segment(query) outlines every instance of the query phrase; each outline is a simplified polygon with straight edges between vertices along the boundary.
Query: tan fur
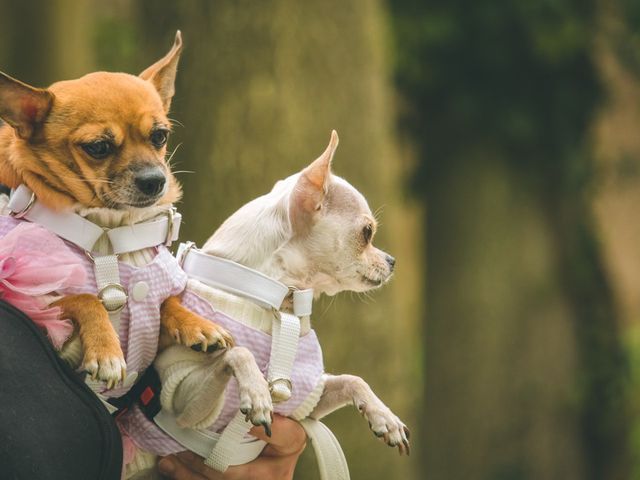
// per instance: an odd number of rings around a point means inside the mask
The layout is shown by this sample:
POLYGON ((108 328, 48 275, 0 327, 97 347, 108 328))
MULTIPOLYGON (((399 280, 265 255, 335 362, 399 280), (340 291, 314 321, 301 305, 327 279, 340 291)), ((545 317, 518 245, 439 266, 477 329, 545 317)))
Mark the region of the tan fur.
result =
POLYGON ((78 332, 84 348, 84 358, 82 363, 89 371, 92 376, 108 382, 110 387, 114 386, 118 380, 126 376, 126 367, 124 363, 124 356, 116 333, 111 323, 108 315, 100 300, 93 295, 88 294, 68 295, 52 304, 63 309, 63 317, 71 319, 78 326, 78 332))
MULTIPOLYGON (((138 76, 123 73, 93 72, 78 79, 58 82, 45 89, 34 88, 0 72, 0 117, 8 123, 0 127, 0 183, 13 188, 23 183, 34 192, 39 202, 54 210, 61 211, 77 208, 104 207, 114 209, 141 208, 175 203, 181 196, 181 188, 165 160, 168 147, 153 143, 153 132, 171 130, 171 124, 167 115, 175 91, 174 82, 182 45, 181 33, 177 32, 174 44, 168 54, 138 76), (135 184, 136 176, 144 167, 162 173, 166 185, 158 193, 146 194, 135 184), (113 148, 113 152, 101 159, 91 156, 82 146, 106 140, 113 148)), ((124 358, 117 336, 99 299, 90 295, 73 295, 58 301, 65 315, 77 324, 84 349, 83 367, 96 377, 112 385, 124 377, 124 358)), ((231 338, 226 332, 205 319, 186 311, 174 297, 163 308, 163 330, 171 333, 171 337, 184 345, 192 346, 202 342, 204 349, 213 344, 224 346, 231 343, 231 338)))
POLYGON ((161 309, 161 332, 160 345, 161 349, 171 344, 194 345, 201 345, 201 349, 206 352, 210 345, 218 349, 232 347, 234 343, 230 334, 220 327, 185 308, 180 302, 180 297, 172 296, 163 302, 161 309))
POLYGON ((166 146, 156 150, 148 141, 153 126, 171 127, 159 95, 152 84, 138 77, 122 73, 95 72, 76 80, 55 83, 48 89, 54 96, 53 107, 40 129, 38 138, 21 139, 8 124, 0 128, 0 145, 9 146, 0 150, 0 163, 7 167, 0 170, 0 182, 12 187, 23 182, 35 192, 40 201, 57 210, 62 210, 78 204, 88 207, 118 207, 113 183, 126 176, 129 167, 138 162, 159 166, 168 177, 168 191, 156 204, 174 203, 181 197, 181 189, 165 162, 166 146), (94 160, 81 149, 80 144, 99 138, 106 133, 112 134, 118 150, 109 161, 94 160))
POLYGON ((0 116, 9 123, 0 128, 0 182, 11 187, 24 183, 35 192, 40 201, 57 210, 63 210, 77 204, 87 207, 117 207, 123 203, 113 186, 128 181, 129 169, 139 163, 159 167, 167 177, 168 188, 157 204, 175 203, 181 196, 181 188, 165 162, 166 146, 155 148, 148 139, 154 128, 172 129, 167 114, 174 91, 173 85, 182 44, 179 32, 173 47, 165 57, 144 71, 140 77, 124 73, 94 72, 77 79, 54 83, 45 90, 34 88, 0 73, 0 116), (112 137, 117 151, 108 159, 96 160, 83 151, 80 145, 107 136, 112 137), (50 103, 41 100, 44 94, 50 103))

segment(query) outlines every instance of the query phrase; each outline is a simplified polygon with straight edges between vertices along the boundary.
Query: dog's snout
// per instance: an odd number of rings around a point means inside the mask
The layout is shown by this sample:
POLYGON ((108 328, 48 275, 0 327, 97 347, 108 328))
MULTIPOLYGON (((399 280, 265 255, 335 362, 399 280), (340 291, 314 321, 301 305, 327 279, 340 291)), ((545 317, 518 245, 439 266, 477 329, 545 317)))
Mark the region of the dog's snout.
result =
POLYGON ((162 192, 166 182, 166 178, 163 172, 158 167, 148 167, 136 173, 135 180, 135 184, 139 190, 139 191, 148 196, 155 196, 162 192))
POLYGON ((393 272, 396 261, 395 258, 390 255, 387 254, 385 259, 390 268, 391 272, 392 270, 393 272))

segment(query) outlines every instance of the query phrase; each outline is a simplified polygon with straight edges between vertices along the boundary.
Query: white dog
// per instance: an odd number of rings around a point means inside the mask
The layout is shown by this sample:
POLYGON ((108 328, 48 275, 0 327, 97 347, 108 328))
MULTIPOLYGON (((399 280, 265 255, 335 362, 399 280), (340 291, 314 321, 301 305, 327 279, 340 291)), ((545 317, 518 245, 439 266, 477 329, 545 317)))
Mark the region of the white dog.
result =
MULTIPOLYGON (((265 308, 264 303, 249 300, 239 292, 222 287, 199 277, 190 281, 182 304, 229 330, 238 346, 211 354, 204 354, 174 345, 161 353, 155 364, 162 382, 162 408, 174 416, 177 426, 220 431, 238 409, 255 425, 263 425, 269 433, 272 411, 300 419, 307 417, 318 419, 348 404, 353 404, 368 421, 373 433, 403 453, 409 454, 408 428, 374 393, 364 380, 357 376, 323 374, 320 349, 314 349, 315 335, 305 324, 306 315, 301 315, 300 340, 293 368, 303 365, 301 373, 294 373, 279 386, 264 376, 276 360, 268 358, 271 334, 275 335, 275 326, 270 322, 276 309, 265 308), (260 320, 247 329, 259 339, 245 338, 248 330, 234 330, 227 317, 238 317, 240 312, 249 313, 260 320), (284 387, 284 397, 272 402, 272 396, 284 387), (209 312, 194 304, 207 300, 209 312)), ((312 289, 314 297, 323 294, 333 295, 344 290, 363 292, 382 286, 392 276, 395 259, 372 244, 376 229, 376 221, 364 197, 345 180, 330 173, 331 162, 338 143, 338 136, 334 130, 329 146, 321 156, 301 172, 276 183, 271 192, 246 204, 224 222, 197 254, 234 262, 255 271, 255 278, 267 277, 291 288, 279 310, 292 312, 296 299, 292 293, 312 289)), ((173 450, 185 450, 179 446, 173 450)))

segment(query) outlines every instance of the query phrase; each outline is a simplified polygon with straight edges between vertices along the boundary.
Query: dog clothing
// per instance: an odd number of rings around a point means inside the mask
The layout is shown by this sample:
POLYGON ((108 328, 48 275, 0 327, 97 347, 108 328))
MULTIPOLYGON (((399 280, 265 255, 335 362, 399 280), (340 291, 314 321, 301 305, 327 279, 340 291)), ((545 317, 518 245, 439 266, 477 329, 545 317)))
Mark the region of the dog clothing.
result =
MULTIPOLYGON (((151 262, 144 266, 137 267, 119 262, 120 282, 128 293, 128 300, 120 315, 119 339, 127 364, 127 378, 133 378, 143 372, 152 364, 156 355, 160 328, 160 306, 167 297, 183 292, 186 282, 186 275, 166 247, 160 245, 155 248, 156 255, 151 262)), ((83 285, 64 286, 56 292, 63 295, 87 293, 97 295, 98 291, 93 263, 81 248, 65 241, 68 250, 74 254, 77 263, 83 267, 86 281, 83 285)), ((0 237, 4 236, 19 225, 26 222, 9 216, 0 215, 0 237)), ((135 382, 124 382, 110 390, 104 388, 100 393, 107 397, 118 397, 126 393, 135 382)), ((29 246, 31 237, 21 238, 21 245, 29 246)), ((32 238, 34 243, 40 242, 39 238, 32 238)))
MULTIPOLYGON (((237 346, 245 347, 252 352, 262 373, 266 376, 268 370, 272 344, 271 336, 266 332, 267 328, 260 330, 259 323, 264 319, 265 309, 229 294, 214 290, 199 282, 190 280, 186 291, 182 297, 182 303, 185 307, 224 328, 232 335, 237 346), (213 294, 216 298, 216 305, 222 300, 226 310, 236 313, 235 318, 221 310, 216 310, 206 297, 213 294)), ((298 420, 307 417, 318 402, 324 386, 322 380, 324 368, 321 348, 315 331, 306 328, 301 333, 291 375, 292 395, 289 400, 274 404, 274 412, 298 420)), ((136 444, 144 449, 162 456, 183 451, 184 447, 147 418, 137 406, 124 421, 123 428, 136 444)), ((239 396, 236 379, 232 377, 225 390, 223 406, 217 418, 206 430, 217 433, 221 432, 239 412, 239 396)), ((166 391, 170 382, 175 389, 180 381, 175 379, 185 378, 193 368, 197 368, 197 362, 190 365, 182 361, 182 365, 172 369, 172 380, 168 383, 163 377, 163 397, 170 398, 171 392, 166 391)))
MULTIPOLYGON (((298 420, 304 429, 315 451, 321 478, 325 480, 346 480, 350 478, 346 459, 338 441, 329 429, 320 422, 310 417, 324 390, 324 370, 321 350, 316 334, 310 327, 312 291, 292 289, 258 272, 231 261, 207 255, 194 249, 192 244, 183 244, 178 251, 180 261, 190 278, 182 298, 183 305, 222 326, 232 334, 237 345, 251 351, 259 368, 268 381, 275 412, 298 420), (278 312, 284 303, 290 307, 294 314, 278 312)), ((181 347, 172 347, 161 354, 155 362, 145 388, 144 381, 136 388, 144 390, 138 398, 150 420, 136 406, 127 417, 122 426, 140 447, 161 455, 190 450, 205 458, 205 465, 223 472, 230 466, 248 463, 259 455, 266 444, 248 434, 250 425, 239 410, 239 395, 236 378, 232 376, 218 399, 213 398, 204 418, 193 429, 181 428, 173 408, 176 393, 182 382, 189 378, 190 383, 204 381, 211 366, 206 356, 181 347)))

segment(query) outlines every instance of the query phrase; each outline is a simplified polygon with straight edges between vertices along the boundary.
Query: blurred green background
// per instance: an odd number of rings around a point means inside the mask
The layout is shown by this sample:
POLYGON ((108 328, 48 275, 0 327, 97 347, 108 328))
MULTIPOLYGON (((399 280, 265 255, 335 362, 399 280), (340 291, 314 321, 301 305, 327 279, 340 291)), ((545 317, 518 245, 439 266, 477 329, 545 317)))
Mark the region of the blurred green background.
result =
MULTIPOLYGON (((397 257, 397 272, 391 285, 368 296, 343 295, 320 302, 313 319, 324 347, 327 371, 361 374, 412 430, 413 456, 403 459, 376 440, 353 409, 346 409, 326 419, 344 446, 354 479, 479 480, 640 479, 640 3, 633 0, 306 0, 219 1, 121 0, 0 0, 0 70, 39 87, 99 69, 137 73, 168 51, 177 28, 183 31, 185 45, 171 117, 176 120, 173 164, 185 188, 183 237, 202 243, 221 221, 246 201, 270 189, 275 181, 303 168, 323 150, 334 127, 342 137, 333 168, 362 191, 382 219, 377 244, 397 257)), ((296 479, 318 479, 309 448, 297 470, 296 479)))

